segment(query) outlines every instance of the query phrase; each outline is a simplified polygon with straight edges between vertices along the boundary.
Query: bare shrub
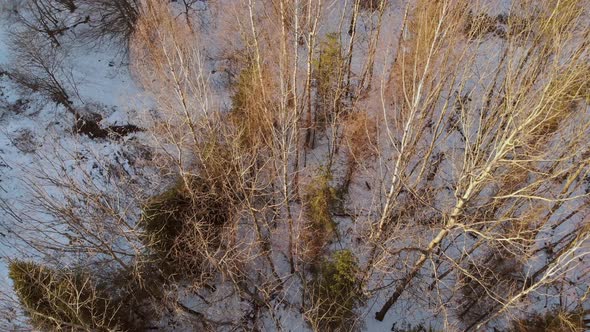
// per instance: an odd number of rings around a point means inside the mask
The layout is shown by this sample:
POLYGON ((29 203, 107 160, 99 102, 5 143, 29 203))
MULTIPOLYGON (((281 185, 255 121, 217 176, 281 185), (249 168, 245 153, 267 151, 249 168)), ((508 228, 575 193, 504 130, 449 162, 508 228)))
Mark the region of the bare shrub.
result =
POLYGON ((359 1, 359 5, 360 9, 374 11, 378 10, 382 7, 379 6, 386 6, 388 2, 388 0, 356 0, 359 1))
POLYGON ((377 123, 366 111, 359 111, 351 113, 345 118, 343 123, 344 127, 343 133, 345 142, 351 157, 356 163, 360 163, 375 156, 377 153, 377 123))
POLYGON ((61 46, 60 37, 72 27, 86 21, 83 19, 71 25, 68 21, 68 15, 63 12, 72 12, 76 7, 72 1, 44 0, 31 0, 25 2, 25 6, 19 11, 24 12, 18 15, 18 22, 24 26, 28 30, 35 33, 42 34, 49 39, 53 46, 57 47, 61 46))
POLYGON ((90 18, 89 27, 90 27, 86 33, 87 38, 94 42, 106 39, 114 40, 121 43, 126 46, 128 42, 135 30, 137 21, 141 12, 141 4, 139 0, 80 0, 81 10, 90 18))
MULTIPOLYGON (((456 52, 463 38, 461 32, 465 24, 467 10, 464 2, 446 2, 419 0, 404 22, 404 31, 399 41, 400 48, 389 73, 388 85, 389 93, 388 99, 396 106, 396 112, 390 116, 394 124, 396 133, 404 133, 403 124, 421 110, 426 113, 434 112, 433 98, 426 98, 417 106, 419 96, 427 91, 439 91, 446 83, 445 70, 451 70, 458 60, 456 52), (433 71, 432 66, 440 66, 440 71, 433 71), (438 52, 444 48, 445 52, 438 52), (444 33, 445 38, 440 37, 444 33)), ((418 122, 418 126, 422 126, 422 122, 418 122)))
POLYGON ((26 128, 24 128, 14 133, 12 138, 12 142, 17 149, 22 152, 27 153, 32 153, 36 151, 39 145, 36 138, 31 130, 26 128))
MULTIPOLYGON (((166 245, 158 250, 161 254, 160 259, 164 257, 185 267, 177 273, 201 286, 199 279, 206 280, 217 273, 239 273, 232 251, 234 247, 231 240, 236 230, 232 222, 233 214, 246 195, 247 180, 257 169, 252 166, 247 141, 236 124, 248 119, 232 119, 232 115, 223 114, 213 107, 201 52, 198 35, 194 34, 184 22, 178 20, 166 5, 158 1, 148 1, 145 6, 132 41, 131 54, 134 61, 134 72, 145 89, 153 96, 159 107, 158 117, 150 129, 155 135, 155 143, 162 153, 154 162, 160 168, 179 176, 179 183, 167 194, 152 201, 156 206, 146 208, 155 212, 156 218, 145 220, 154 238, 150 240, 157 248, 159 242, 166 245), (159 234, 165 239, 158 241, 159 234), (180 153, 170 153, 173 149, 180 153), (242 162, 248 165, 242 168, 242 162)), ((241 102, 255 102, 246 94, 241 102)), ((260 135, 253 130, 251 139, 260 135)), ((244 84, 244 88, 248 88, 248 79, 244 84)))
POLYGON ((511 323, 510 332, 579 332, 586 331, 587 328, 584 324, 584 316, 582 312, 569 312, 562 310, 553 310, 543 314, 536 314, 522 319, 516 320, 511 323))
POLYGON ((508 252, 504 251, 490 253, 481 259, 470 262, 466 268, 466 272, 461 275, 460 281, 463 298, 458 310, 458 318, 462 320, 467 327, 469 329, 486 317, 491 311, 492 313, 497 305, 497 301, 487 294, 492 294, 497 299, 501 298, 505 299, 509 297, 515 289, 521 288, 524 277, 522 270, 522 264, 508 252))
POLYGON ((270 142, 273 123, 273 117, 272 109, 265 102, 262 83, 268 88, 269 84, 266 82, 260 82, 259 77, 269 77, 263 73, 261 76, 255 66, 251 66, 241 70, 234 88, 235 92, 232 98, 232 110, 230 116, 231 120, 237 128, 242 147, 247 148, 253 148, 259 146, 269 146, 270 142))
POLYGON ((590 82, 587 78, 590 74, 590 65, 581 65, 568 68, 555 77, 547 86, 547 92, 550 102, 549 106, 550 110, 546 119, 543 120, 533 134, 538 135, 541 140, 555 133, 558 129, 561 122, 570 117, 578 108, 580 102, 584 102, 588 96, 588 91, 590 91, 590 82))
POLYGON ((12 69, 8 73, 11 79, 24 88, 41 93, 55 102, 62 105, 69 111, 74 113, 72 98, 77 96, 77 91, 76 84, 71 71, 67 65, 67 56, 61 49, 53 47, 35 33, 30 31, 25 31, 14 34, 11 39, 13 46, 13 55, 15 62, 11 64, 12 69))
POLYGON ((482 13, 474 15, 471 11, 469 13, 466 20, 465 29, 465 33, 471 38, 481 38, 486 35, 491 34, 496 32, 498 28, 496 18, 490 16, 486 13, 482 13))
POLYGON ((278 2, 272 1, 268 4, 273 8, 272 14, 275 16, 274 19, 283 24, 285 28, 291 31, 295 32, 295 19, 297 19, 297 25, 298 33, 304 33, 309 29, 307 19, 308 21, 308 10, 310 10, 308 4, 303 1, 286 0, 288 1, 278 2))
POLYGON ((344 143, 348 150, 347 159, 347 168, 343 182, 340 188, 340 192, 347 192, 355 172, 360 164, 369 164, 372 158, 376 156, 378 152, 377 143, 377 126, 376 121, 365 112, 360 111, 351 113, 343 121, 344 130, 343 131, 343 137, 344 143))

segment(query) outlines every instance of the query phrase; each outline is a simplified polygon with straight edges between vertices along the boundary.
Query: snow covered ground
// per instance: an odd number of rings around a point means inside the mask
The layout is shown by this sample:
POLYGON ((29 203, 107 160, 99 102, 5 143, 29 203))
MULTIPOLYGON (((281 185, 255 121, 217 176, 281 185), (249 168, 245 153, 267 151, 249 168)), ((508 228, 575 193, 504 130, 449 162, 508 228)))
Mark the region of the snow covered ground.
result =
MULTIPOLYGON (((7 261, 15 257, 23 258, 35 253, 26 250, 19 239, 22 234, 17 234, 27 222, 27 216, 34 214, 30 207, 32 199, 30 195, 31 183, 35 183, 35 172, 40 169, 51 172, 52 159, 59 155, 63 165, 68 165, 72 174, 77 170, 85 170, 99 181, 106 176, 104 169, 115 167, 130 173, 136 172, 128 159, 130 147, 141 145, 141 133, 128 135, 120 139, 94 139, 74 132, 74 117, 63 107, 34 92, 20 89, 6 75, 0 75, 0 268, 0 293, 3 306, 2 313, 8 315, 13 312, 15 317, 1 317, 0 330, 10 329, 12 323, 18 326, 16 311, 18 307, 7 273, 7 261)), ((92 48, 72 43, 68 48, 68 55, 79 95, 73 102, 77 108, 90 110, 102 116, 101 126, 123 125, 136 122, 138 110, 135 106, 143 107, 133 101, 141 91, 133 82, 119 47, 107 44, 102 47, 92 48)), ((4 10, 0 15, 0 69, 10 68, 13 61, 9 43, 9 35, 14 30, 12 14, 4 10)))
MULTIPOLYGON (((14 296, 7 269, 8 260, 15 258, 39 258, 21 240, 19 232, 26 228, 19 225, 28 223, 27 216, 34 218, 44 218, 41 212, 32 210, 31 184, 35 185, 37 171, 41 170, 56 174, 59 170, 51 170, 54 161, 66 168, 61 170, 82 177, 81 171, 91 175, 96 181, 103 181, 107 175, 104 171, 113 165, 129 173, 141 175, 142 169, 135 169, 126 158, 131 146, 142 145, 141 141, 148 139, 145 133, 132 134, 121 139, 91 138, 73 131, 74 118, 63 106, 47 100, 45 96, 19 88, 4 74, 0 79, 0 291, 2 304, 7 307, 1 308, 5 321, 0 324, 0 330, 22 325, 22 314, 18 309, 18 299, 14 296)), ((108 43, 93 48, 70 39, 68 44, 64 47, 67 51, 66 59, 76 84, 77 94, 73 101, 76 108, 98 114, 102 117, 101 126, 133 124, 140 122, 141 112, 147 108, 141 89, 135 84, 119 47, 108 43)), ((396 321, 419 322, 430 315, 418 304, 408 304, 399 307, 399 312, 392 312, 383 323, 373 319, 373 313, 381 303, 370 300, 364 313, 365 329, 369 331, 390 330, 396 321)), ((0 14, 0 69, 9 67, 15 63, 9 42, 12 30, 13 18, 9 8, 4 8, 4 12, 0 14)), ((278 319, 284 327, 291 326, 288 331, 305 331, 309 328, 301 325, 304 320, 297 308, 281 307, 277 305, 278 319)), ((218 306, 205 309, 212 317, 228 318, 228 310, 243 311, 249 310, 238 302, 219 301, 218 306)), ((210 79, 216 89, 222 104, 228 102, 228 91, 224 90, 227 79, 223 71, 211 73, 210 79)), ((182 300, 188 306, 199 306, 198 300, 190 296, 182 300)), ((214 68, 223 68, 225 61, 207 63, 214 68)), ((338 17, 336 5, 332 10, 335 25, 338 17)), ((219 297, 224 298, 224 287, 219 287, 219 297)), ((319 156, 326 152, 320 150, 313 153, 319 156)), ((388 18, 399 19, 389 12, 388 18)), ((266 317, 268 324, 272 325, 270 317, 266 317)), ((398 324, 398 328, 406 327, 398 324)))
MULTIPOLYGON (((40 169, 55 174, 63 172, 77 176, 90 175, 93 181, 108 183, 111 170, 115 170, 140 178, 148 171, 142 168, 137 151, 147 145, 150 138, 146 132, 132 133, 121 138, 93 138, 74 132, 74 117, 68 110, 37 93, 18 88, 6 74, 0 77, 0 299, 3 305, 12 307, 0 308, 6 322, 0 324, 0 329, 19 324, 20 315, 16 310, 16 303, 6 268, 9 260, 15 257, 38 257, 20 241, 22 235, 13 230, 23 230, 28 218, 43 218, 42 213, 32 210, 31 186, 36 180, 35 175, 40 169), (57 160, 63 169, 51 170, 52 161, 57 160)), ((108 43, 91 48, 72 39, 67 46, 67 57, 77 89, 77 95, 73 100, 75 107, 80 110, 100 115, 99 125, 103 127, 133 124, 142 127, 142 113, 151 107, 144 100, 149 100, 134 81, 119 47, 108 43)), ((375 320, 373 315, 384 303, 388 293, 378 293, 359 309, 363 328, 367 331, 386 331, 420 326, 443 329, 441 323, 447 319, 448 312, 440 311, 441 305, 424 290, 432 280, 425 276, 411 292, 403 296, 382 322, 375 320)), ((248 304, 232 298, 225 301, 231 291, 230 286, 220 285, 210 297, 220 300, 209 306, 187 289, 180 287, 180 302, 190 308, 198 308, 212 318, 222 320, 227 317, 237 317, 251 309, 248 304)), ((273 326, 274 319, 289 331, 306 331, 310 329, 301 324, 304 320, 298 308, 290 307, 287 302, 275 301, 275 317, 262 317, 268 326, 273 326)), ((360 173, 350 189, 351 205, 360 210, 374 203, 364 184, 376 179, 379 169, 360 173)), ((0 70, 10 67, 15 62, 8 44, 13 21, 5 7, 4 13, 0 13, 0 70)), ((400 5, 387 13, 384 25, 396 28, 388 30, 381 46, 389 44, 398 36, 404 8, 400 5)), ((210 82, 220 87, 216 90, 219 105, 227 106, 229 92, 224 85, 227 80, 223 71, 211 70, 210 82)), ((310 152, 308 170, 322 165, 322 156, 327 152, 321 147, 310 152)), ((340 233, 358 235, 350 218, 338 217, 338 225, 340 233)), ((496 5, 491 6, 493 15, 506 12, 509 0, 498 0, 496 5)), ((352 237, 333 243, 330 249, 338 250, 343 246, 357 247, 352 237)), ((329 27, 338 26, 338 4, 331 8, 331 20, 325 24, 329 27)), ((225 61, 213 59, 205 64, 212 69, 223 68, 225 61)), ((292 282, 292 291, 286 292, 285 299, 298 296, 299 284, 292 282)), ((377 59, 376 72, 390 64, 390 58, 377 59)), ((287 265, 284 260, 276 259, 282 273, 287 274, 287 265)), ((538 309, 547 303, 547 297, 540 296, 543 301, 531 304, 538 309)), ((335 173, 342 172, 344 164, 337 164, 335 173)), ((211 54, 215 54, 220 47, 212 44, 211 54)), ((209 30, 210 44, 217 33, 209 30)), ((361 66, 359 59, 354 59, 353 67, 361 66)), ((426 240, 430 238, 430 233, 420 233, 426 240)), ((563 234, 570 229, 556 229, 563 234)), ((494 49, 494 43, 490 42, 487 47, 494 49)), ((157 191, 161 188, 146 188, 157 191)), ((166 323, 161 321, 163 330, 166 323)), ((450 284, 456 280, 447 280, 450 284)), ((564 205, 563 209, 572 208, 564 205)))

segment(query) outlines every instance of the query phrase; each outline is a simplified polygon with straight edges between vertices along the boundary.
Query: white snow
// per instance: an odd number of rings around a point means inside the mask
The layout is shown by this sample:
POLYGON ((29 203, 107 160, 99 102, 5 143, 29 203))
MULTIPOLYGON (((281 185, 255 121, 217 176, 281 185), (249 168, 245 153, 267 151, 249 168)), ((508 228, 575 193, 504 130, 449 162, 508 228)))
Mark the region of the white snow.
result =
MULTIPOLYGON (((88 176, 100 186, 108 187, 112 177, 106 170, 117 170, 147 183, 147 178, 153 174, 130 156, 138 145, 149 145, 150 136, 145 133, 132 134, 120 140, 94 139, 73 133, 73 116, 62 107, 33 92, 25 92, 15 86, 6 75, 0 78, 0 258, 0 305, 17 303, 7 274, 7 262, 14 257, 43 259, 28 251, 15 230, 25 229, 18 224, 30 222, 27 218, 49 218, 40 211, 34 211, 30 188, 35 179, 33 171, 41 169, 53 174, 67 174, 81 181, 88 176), (48 166, 54 161, 64 169, 54 171, 48 166)), ((106 43, 92 48, 69 39, 67 59, 77 85, 79 98, 74 99, 75 107, 82 112, 100 114, 102 127, 135 124, 142 128, 142 112, 154 105, 134 81, 125 58, 116 45, 106 43)), ((373 317, 391 292, 391 287, 372 296, 358 309, 360 325, 364 331, 386 331, 421 326, 444 330, 456 329, 457 320, 436 301, 452 298, 444 284, 434 291, 426 290, 434 279, 428 275, 436 262, 429 262, 428 271, 414 282, 412 289, 404 294, 381 323, 373 317)), ((369 166, 358 171, 349 191, 349 209, 357 215, 356 221, 348 217, 336 217, 342 239, 331 244, 330 249, 352 248, 362 264, 367 261, 365 244, 355 240, 365 237, 368 231, 367 222, 374 217, 375 207, 385 190, 378 185, 391 174, 390 158, 385 164, 369 166)), ((272 259, 285 283, 286 290, 280 298, 272 300, 260 321, 270 330, 279 325, 288 331, 307 331, 302 314, 299 310, 301 285, 290 276, 287 257, 286 226, 279 226, 272 231, 274 254, 272 259)), ((240 300, 229 282, 220 281, 217 289, 206 296, 210 303, 203 302, 184 284, 174 294, 185 307, 207 314, 208 318, 218 321, 238 318, 252 310, 250 304, 240 300)), ((210 69, 209 81, 214 89, 217 107, 224 108, 229 104, 229 60, 214 58, 222 47, 213 43, 217 32, 209 31, 204 38, 210 45, 206 67, 210 69)), ((387 12, 379 50, 388 47, 398 36, 404 8, 400 5, 387 12)), ((5 3, 0 9, 0 69, 11 65, 7 34, 11 29, 11 18, 5 3)), ((403 259, 412 259, 413 253, 391 261, 390 274, 375 275, 369 282, 369 287, 379 287, 402 277, 407 268, 403 259)), ((433 230, 419 225, 411 232, 405 229, 404 237, 394 247, 423 245, 432 238, 433 230)), ((301 180, 308 183, 315 170, 323 164, 327 151, 326 144, 310 152, 301 180)), ((335 1, 328 6, 330 19, 320 34, 325 34, 338 25, 341 2, 335 1)), ((21 313, 0 306, 0 312, 11 316, 9 321, 0 323, 0 330, 24 324, 21 313)), ((459 233, 447 255, 458 257, 471 242, 468 236, 459 233)), ((576 225, 572 222, 542 234, 538 238, 562 237, 576 225)), ((588 279, 588 258, 568 276, 575 282, 580 278, 588 279)), ((530 308, 541 311, 548 301, 556 302, 560 299, 538 294, 537 303, 529 299, 530 308)), ((442 210, 455 198, 450 190, 442 191, 436 199, 438 208, 442 210)), ((446 178, 451 179, 457 175, 454 161, 444 160, 441 167, 446 178)), ((377 73, 391 64, 391 59, 381 52, 374 65, 377 73)), ((509 0, 497 0, 492 8, 493 15, 506 12, 510 4, 509 0)), ((295 228, 300 231, 303 213, 300 204, 294 204, 295 228)), ((489 51, 486 56, 497 55, 497 41, 486 41, 480 47, 489 51)), ((339 177, 346 166, 343 158, 337 157, 334 174, 339 177)), ((584 291, 584 284, 572 288, 565 298, 572 299, 584 291)), ((253 231, 240 238, 240 245, 247 247, 253 240, 253 231)), ((443 139, 455 146, 459 139, 458 134, 451 134, 443 139)), ((363 62, 354 58, 353 71, 359 72, 363 62)), ((383 146, 383 155, 395 156, 394 149, 383 146)), ((541 256, 528 267, 532 270, 547 257, 541 256)), ((562 206, 564 212, 577 208, 573 203, 562 206)), ((443 282, 453 284, 457 281, 450 277, 443 282)), ((439 179, 437 185, 443 188, 446 181, 439 179)), ((190 327, 178 326, 178 330, 190 331, 190 327)), ((162 188, 146 188, 146 192, 157 191, 162 188)), ((164 321, 159 321, 161 329, 167 327, 164 321)), ((206 8, 204 0, 197 9, 206 8)), ((342 40, 347 40, 348 35, 343 31, 342 40)), ((460 157, 462 151, 450 151, 460 157)), ((324 136, 319 143, 327 143, 324 136)))

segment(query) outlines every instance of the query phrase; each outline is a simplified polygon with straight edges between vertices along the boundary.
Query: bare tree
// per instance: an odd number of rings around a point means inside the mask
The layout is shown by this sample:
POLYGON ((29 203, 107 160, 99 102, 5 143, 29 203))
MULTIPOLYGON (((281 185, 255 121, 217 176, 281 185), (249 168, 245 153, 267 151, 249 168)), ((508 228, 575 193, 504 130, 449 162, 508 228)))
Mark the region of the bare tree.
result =
POLYGON ((374 318, 381 320, 406 297, 419 305, 427 301, 415 295, 419 290, 443 317, 439 323, 447 330, 481 330, 514 315, 517 307, 527 308, 533 292, 550 294, 556 284, 570 292, 581 290, 568 281, 588 263, 588 226, 590 155, 586 141, 590 128, 588 109, 588 45, 590 41, 583 0, 516 1, 507 14, 494 16, 485 4, 459 0, 389 2, 373 1, 251 0, 219 4, 223 15, 212 17, 219 32, 193 29, 188 0, 179 16, 166 2, 127 3, 136 15, 125 15, 119 2, 107 1, 119 28, 131 34, 130 53, 133 75, 158 107, 144 117, 156 153, 149 165, 158 170, 157 188, 144 189, 123 176, 115 176, 105 190, 85 174, 81 182, 64 173, 54 161, 56 177, 48 174, 37 177, 57 187, 66 201, 53 199, 45 186, 30 181, 38 206, 54 218, 35 229, 48 236, 29 243, 41 253, 71 252, 85 258, 91 265, 134 271, 139 280, 151 279, 150 268, 167 287, 165 296, 151 297, 164 309, 176 308, 203 328, 283 329, 285 314, 307 321, 313 330, 357 328, 372 305, 362 306, 364 298, 382 306, 374 318), (236 69, 229 92, 211 88, 209 76, 217 56, 232 60, 236 69), (209 308, 240 303, 245 307, 214 318, 209 308), (212 38, 224 45, 210 50, 212 38), (191 307, 182 301, 183 296, 192 296, 191 307))
POLYGON ((12 35, 13 49, 13 54, 15 61, 11 66, 13 69, 8 71, 9 76, 18 84, 32 91, 37 91, 58 104, 60 104, 72 113, 76 113, 73 107, 73 98, 77 96, 77 91, 76 84, 71 71, 67 63, 67 54, 61 49, 53 47, 49 44, 41 37, 33 31, 27 30, 12 35))
POLYGON ((126 45, 134 31, 136 23, 140 15, 141 8, 140 1, 136 0, 80 0, 80 9, 88 18, 89 29, 86 34, 88 38, 95 42, 107 38, 113 39, 126 45))

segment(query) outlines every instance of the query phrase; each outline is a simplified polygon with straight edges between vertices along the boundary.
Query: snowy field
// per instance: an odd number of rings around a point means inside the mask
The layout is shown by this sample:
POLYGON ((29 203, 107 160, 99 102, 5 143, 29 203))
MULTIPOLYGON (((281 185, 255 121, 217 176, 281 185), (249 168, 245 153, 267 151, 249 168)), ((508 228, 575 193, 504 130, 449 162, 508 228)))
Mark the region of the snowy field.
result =
MULTIPOLYGON (((71 97, 72 106, 104 129, 133 126, 133 130, 120 135, 93 136, 76 130, 77 120, 69 110, 40 93, 20 88, 4 71, 20 64, 11 44, 15 15, 7 0, 0 0, 0 60, 0 309, 1 318, 0 330, 8 330, 24 323, 8 274, 7 266, 14 257, 48 260, 29 243, 31 236, 50 215, 37 206, 39 198, 34 195, 61 195, 46 180, 56 176, 104 189, 125 184, 117 183, 120 178, 143 190, 140 195, 161 192, 165 176, 145 166, 154 148, 153 136, 144 130, 152 124, 146 119, 157 107, 151 96, 144 92, 132 75, 126 51, 115 43, 106 42, 91 46, 76 39, 74 33, 65 35, 61 48, 69 82, 76 92, 71 97)), ((382 322, 375 319, 375 313, 385 302, 390 293, 376 291, 357 310, 361 328, 366 331, 403 331, 419 326, 445 331, 445 322, 454 320, 439 301, 454 298, 442 288, 433 290, 428 286, 435 283, 434 275, 425 272, 417 285, 403 295, 382 322), (439 291, 438 298, 430 295, 439 291)), ((266 313, 260 318, 264 326, 282 326, 285 331, 309 331, 311 327, 301 325, 305 320, 301 311, 296 305, 302 286, 298 280, 289 276, 286 241, 277 244, 279 254, 273 258, 279 273, 285 280, 283 293, 272 304, 272 314, 266 313)), ((201 295, 182 285, 176 290, 181 306, 205 313, 209 319, 221 321, 230 317, 240 317, 253 310, 251 304, 232 296, 231 286, 221 282, 215 290, 207 294, 209 302, 201 295)), ((566 274, 572 287, 562 294, 556 289, 539 289, 519 308, 540 312, 562 301, 577 302, 587 289, 587 285, 574 283, 579 279, 583 284, 590 279, 586 246, 577 252, 580 258, 566 274)), ((204 63, 214 95, 212 104, 223 110, 229 109, 231 91, 223 69, 227 62, 220 55, 224 49, 215 42, 221 33, 211 28, 202 31, 206 59, 204 63)), ((362 215, 367 207, 377 205, 375 191, 385 191, 385 185, 378 182, 391 175, 390 165, 377 165, 361 169, 350 187, 350 210, 362 215)), ((367 229, 347 216, 336 216, 338 233, 347 235, 331 243, 328 250, 352 248, 354 252, 367 253, 361 239, 367 229)), ((404 11, 401 1, 393 1, 396 5, 386 12, 383 25, 391 28, 386 30, 378 48, 393 47, 395 39, 400 35, 404 11)), ((327 152, 326 147, 320 144, 309 152, 307 168, 302 171, 302 181, 310 181, 313 170, 320 167, 327 152)), ((550 241, 570 234, 573 228, 585 221, 575 219, 539 234, 539 239, 550 241)), ((399 239, 398 247, 425 245, 436 232, 425 227, 416 229, 414 236, 399 239)), ((459 257, 475 242, 465 234, 456 236, 453 248, 446 253, 459 257)), ((368 283, 378 289, 385 284, 390 286, 403 277, 401 272, 395 275, 370 278, 368 283)), ((191 331, 190 325, 176 324, 172 318, 153 323, 162 330, 191 331)), ((502 0, 490 5, 490 14, 495 16, 507 12, 510 0, 502 0)), ((377 72, 392 65, 389 52, 378 55, 375 66, 377 72)), ((497 57, 499 41, 492 38, 478 46, 497 57)), ((526 268, 530 273, 550 259, 540 253, 536 261, 530 261, 526 268)), ((450 162, 442 161, 442 179, 451 178, 456 171, 450 162)), ((215 19, 206 15, 207 6, 201 4, 197 11, 202 25, 215 19)), ((68 241, 58 229, 44 230, 40 234, 55 236, 54 240, 68 241)), ((558 214, 581 208, 572 201, 559 206, 558 214)), ((344 161, 336 160, 334 174, 341 177, 345 170, 344 161)), ((363 60, 352 56, 351 65, 354 71, 361 71, 363 60)), ((338 15, 334 14, 323 24, 334 27, 340 24, 338 15)), ((441 202, 455 199, 452 189, 440 194, 441 202)), ((330 13, 338 13, 342 4, 337 1, 327 7, 330 13)), ((293 204, 294 214, 303 215, 301 205, 293 204)), ((395 155, 396 151, 391 145, 388 150, 381 151, 383 155, 395 155)), ((130 206, 129 216, 137 216, 138 206, 130 206)), ((453 145, 460 139, 458 134, 448 139, 453 145)), ((452 284, 458 281, 451 276, 444 283, 452 284)), ((369 259, 367 255, 358 259, 363 264, 369 259)), ((402 257, 392 269, 405 262, 402 257)), ((369 212, 360 219, 374 217, 369 212)), ((369 106, 377 105, 379 101, 368 102, 369 106)), ((444 187, 444 181, 440 180, 437 185, 444 187)), ((343 41, 349 36, 343 31, 343 41)), ((494 326, 502 328, 503 321, 494 326)))
MULTIPOLYGON (((136 172, 129 159, 136 161, 137 157, 133 156, 134 147, 142 146, 142 133, 134 134, 119 138, 94 138, 74 132, 74 118, 64 107, 37 93, 20 89, 5 75, 0 75, 0 251, 2 262, 0 266, 0 286, 4 312, 16 312, 18 305, 11 290, 12 286, 8 278, 6 266, 9 260, 15 257, 36 257, 36 253, 21 243, 23 225, 31 222, 28 218, 44 218, 39 211, 34 211, 34 200, 31 196, 32 189, 39 180, 35 177, 45 172, 56 175, 61 171, 80 178, 88 176, 99 182, 108 176, 108 170, 117 170, 132 174, 136 172)), ((67 51, 66 60, 71 67, 78 94, 73 102, 75 107, 99 114, 102 118, 99 124, 103 127, 130 124, 137 118, 136 99, 141 92, 134 83, 119 47, 108 43, 101 47, 90 47, 72 42, 67 51)), ((10 36, 14 28, 14 14, 7 9, 0 14, 0 70, 16 65, 10 46, 10 36)), ((2 317, 10 322, 16 317, 2 317)))

